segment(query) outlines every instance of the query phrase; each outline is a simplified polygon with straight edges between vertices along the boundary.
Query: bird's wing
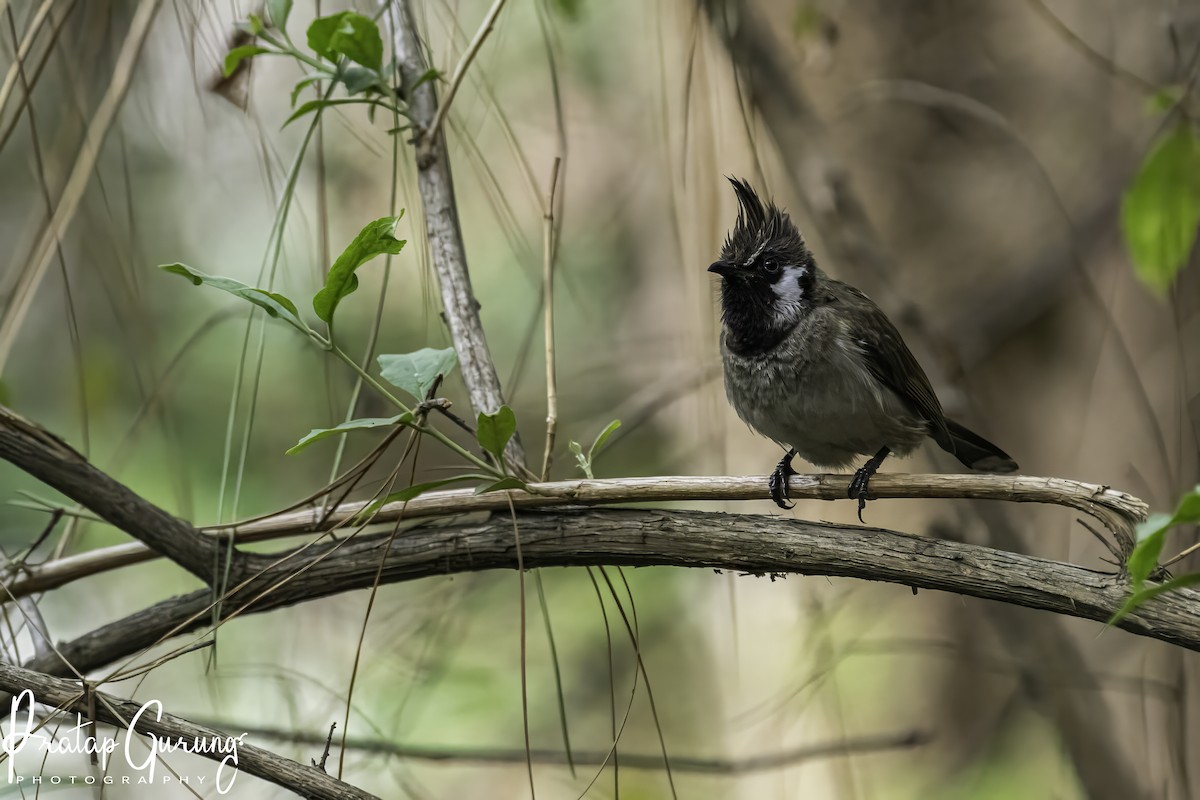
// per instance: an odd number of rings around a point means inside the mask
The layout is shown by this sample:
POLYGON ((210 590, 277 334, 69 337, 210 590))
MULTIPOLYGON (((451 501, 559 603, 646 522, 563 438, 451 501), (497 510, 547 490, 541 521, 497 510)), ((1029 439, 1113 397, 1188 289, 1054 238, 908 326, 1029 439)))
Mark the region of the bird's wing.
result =
POLYGON ((848 295, 847 299, 849 326, 848 333, 863 351, 868 367, 875 378, 893 390, 910 408, 915 414, 929 423, 929 435, 948 452, 955 452, 952 440, 946 426, 943 409, 925 373, 893 324, 871 299, 855 288, 843 285, 848 295))

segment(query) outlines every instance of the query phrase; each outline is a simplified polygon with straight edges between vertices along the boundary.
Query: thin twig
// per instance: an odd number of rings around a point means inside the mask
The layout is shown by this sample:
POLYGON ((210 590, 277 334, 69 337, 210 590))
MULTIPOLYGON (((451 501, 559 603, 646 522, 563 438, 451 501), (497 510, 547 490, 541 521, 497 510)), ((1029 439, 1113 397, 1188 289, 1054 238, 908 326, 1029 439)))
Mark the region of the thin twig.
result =
POLYGON ((313 765, 323 772, 327 772, 326 766, 332 745, 332 739, 337 725, 336 721, 331 723, 328 733, 325 738, 324 747, 320 760, 311 759, 313 765))
POLYGON ((433 121, 425 135, 428 139, 433 140, 439 131, 450 106, 465 77, 466 73, 479 51, 484 41, 494 28, 495 20, 508 0, 495 0, 456 67, 444 98, 440 103, 433 121))
MULTIPOLYGON (((926 732, 914 730, 900 733, 868 735, 825 743, 810 744, 780 752, 736 758, 684 756, 673 756, 671 766, 673 771, 717 775, 738 775, 786 768, 809 760, 917 748, 929 743, 933 737, 926 732)), ((473 747, 440 747, 400 744, 382 739, 352 738, 345 743, 348 748, 364 753, 388 755, 411 760, 458 763, 503 764, 523 763, 527 756, 525 749, 473 747)), ((236 722, 205 720, 204 724, 222 730, 246 731, 249 735, 291 744, 318 745, 327 737, 321 734, 241 724, 236 722)), ((641 770, 658 771, 664 769, 661 754, 621 754, 622 765, 641 770)), ((567 766, 568 756, 565 751, 534 749, 530 753, 535 764, 554 766, 567 766)), ((576 765, 592 767, 600 766, 610 759, 608 751, 587 751, 575 753, 576 765)))
POLYGON ((557 426, 557 393, 555 351, 553 278, 554 274, 554 208, 561 157, 555 157, 552 169, 548 197, 543 218, 543 250, 544 339, 545 343, 547 415, 546 438, 541 478, 542 482, 548 480, 557 426))
POLYGON ((1160 566, 1160 568, 1164 569, 1176 563, 1194 552, 1200 548, 1200 542, 1197 542, 1164 562, 1160 566))

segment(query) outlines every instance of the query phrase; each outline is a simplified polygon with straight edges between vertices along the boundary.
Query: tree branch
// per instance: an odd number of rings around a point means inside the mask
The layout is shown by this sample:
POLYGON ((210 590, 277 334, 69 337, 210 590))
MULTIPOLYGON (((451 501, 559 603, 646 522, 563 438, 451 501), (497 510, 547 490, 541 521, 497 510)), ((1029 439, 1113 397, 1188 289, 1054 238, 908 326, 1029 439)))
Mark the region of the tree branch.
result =
MULTIPOLYGON (((85 702, 86 694, 77 681, 69 681, 0 662, 0 688, 15 695, 27 689, 32 691, 37 702, 80 713, 82 717, 124 728, 130 728, 130 722, 137 718, 132 730, 173 742, 181 738, 189 744, 197 740, 225 739, 227 734, 166 713, 157 718, 150 712, 139 714, 142 703, 96 692, 95 703, 85 702)), ((236 769, 290 790, 303 797, 336 800, 355 798, 370 800, 375 796, 329 776, 319 769, 301 764, 250 744, 238 743, 236 769)), ((220 763, 229 754, 197 747, 196 754, 220 763)))
MULTIPOLYGON (((836 741, 800 746, 780 752, 739 758, 708 758, 671 755, 670 762, 671 771, 718 775, 740 775, 790 767, 810 760, 916 748, 927 744, 932 738, 929 734, 915 730, 901 733, 860 736, 836 741)), ((524 748, 512 749, 477 747, 436 747, 395 743, 381 739, 349 737, 345 745, 347 749, 393 756, 403 759, 461 763, 524 764, 528 758, 540 765, 568 765, 567 752, 559 750, 534 749, 527 753, 524 748)), ((320 746, 326 738, 324 734, 224 723, 209 723, 218 729, 244 731, 253 735, 294 744, 320 746)), ((662 770, 664 765, 661 754, 620 752, 620 767, 643 770, 662 770)), ((571 761, 577 766, 600 767, 612 761, 612 755, 606 752, 572 750, 571 761)))
MULTIPOLYGON (((517 512, 525 568, 604 565, 701 567, 761 575, 799 574, 850 577, 944 591, 1103 622, 1109 620, 1130 594, 1125 579, 1069 564, 979 546, 876 529, 752 515, 630 509, 576 510, 517 512)), ((373 585, 377 577, 385 584, 464 572, 517 568, 511 518, 500 513, 484 521, 421 526, 392 539, 390 532, 309 545, 283 562, 278 555, 242 554, 263 573, 225 598, 220 610, 223 617, 267 611, 373 585), (390 540, 381 571, 379 550, 390 540)), ((86 672, 140 652, 167 637, 205 628, 211 623, 211 592, 204 590, 162 602, 58 646, 59 651, 79 671, 86 672)), ((1127 631, 1200 651, 1200 593, 1184 588, 1149 601, 1118 623, 1127 631)), ((58 675, 67 668, 55 657, 31 659, 27 667, 58 675)))
MULTIPOLYGON (((1065 479, 979 474, 952 475, 879 473, 871 482, 872 498, 975 499, 1058 504, 1097 518, 1114 536, 1119 551, 1128 553, 1132 545, 1132 527, 1146 516, 1147 506, 1136 497, 1105 487, 1065 479)), ((667 476, 659 477, 566 481, 529 484, 530 493, 514 492, 511 500, 518 509, 660 501, 731 501, 768 499, 765 477, 721 477, 667 476)), ((154 559, 154 550, 132 543, 103 548, 37 565, 23 567, 8 584, 8 591, 16 598, 52 589, 94 574, 154 559)), ((331 510, 319 506, 276 514, 227 527, 200 529, 203 535, 216 537, 235 536, 235 543, 253 543, 326 530, 355 518, 369 503, 365 501, 344 503, 331 510)), ((468 489, 428 493, 408 502, 384 505, 372 519, 376 524, 477 511, 507 511, 509 502, 500 492, 478 495, 468 489)), ((846 475, 794 475, 789 482, 793 499, 845 500, 846 475)))
POLYGON ((62 439, 0 405, 0 457, 89 509, 113 525, 139 540, 150 550, 168 558, 210 585, 224 551, 218 537, 200 535, 190 524, 173 516, 133 492, 127 487, 95 467, 62 439))
MULTIPOLYGON (((409 0, 397 0, 387 4, 394 49, 407 95, 406 100, 416 127, 415 150, 418 183, 432 263, 441 291, 445 320, 457 353, 463 379, 475 412, 494 413, 504 402, 501 388, 479 315, 479 305, 472 288, 460 224, 444 131, 440 126, 433 128, 439 112, 434 80, 421 80, 429 68, 419 42, 409 0)), ((507 452, 515 463, 524 466, 525 456, 518 438, 514 435, 507 452)))

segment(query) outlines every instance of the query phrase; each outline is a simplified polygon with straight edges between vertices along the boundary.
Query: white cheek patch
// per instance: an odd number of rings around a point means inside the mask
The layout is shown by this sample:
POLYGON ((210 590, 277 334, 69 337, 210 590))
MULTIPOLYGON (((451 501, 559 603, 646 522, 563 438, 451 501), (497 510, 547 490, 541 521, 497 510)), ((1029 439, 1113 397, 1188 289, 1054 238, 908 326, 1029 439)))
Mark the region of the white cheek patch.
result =
POLYGON ((798 305, 805 297, 804 281, 808 276, 808 268, 799 266, 790 265, 783 267, 783 275, 771 286, 782 305, 789 306, 798 305))

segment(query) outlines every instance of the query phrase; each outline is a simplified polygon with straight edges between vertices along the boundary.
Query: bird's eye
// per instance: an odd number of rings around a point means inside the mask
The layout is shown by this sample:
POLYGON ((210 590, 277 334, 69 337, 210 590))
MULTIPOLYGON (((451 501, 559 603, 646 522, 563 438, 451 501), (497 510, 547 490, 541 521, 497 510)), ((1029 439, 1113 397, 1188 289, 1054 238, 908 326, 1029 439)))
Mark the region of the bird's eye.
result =
POLYGON ((779 272, 779 263, 772 259, 764 260, 762 267, 765 273, 773 275, 779 272))

